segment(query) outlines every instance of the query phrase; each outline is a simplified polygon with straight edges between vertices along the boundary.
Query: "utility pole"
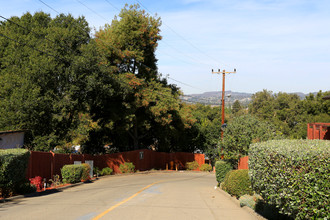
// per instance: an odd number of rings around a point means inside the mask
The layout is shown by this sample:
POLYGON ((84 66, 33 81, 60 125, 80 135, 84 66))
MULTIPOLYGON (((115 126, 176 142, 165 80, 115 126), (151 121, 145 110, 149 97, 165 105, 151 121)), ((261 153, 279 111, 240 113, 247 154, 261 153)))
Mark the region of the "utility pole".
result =
MULTIPOLYGON (((227 72, 224 70, 221 72, 219 68, 218 71, 219 72, 214 72, 212 68, 212 74, 220 74, 222 73, 223 78, 222 83, 222 108, 221 106, 222 110, 222 120, 221 125, 222 129, 224 125, 225 115, 225 74, 236 73, 236 69, 235 68, 233 72, 227 72)), ((221 139, 223 139, 223 128, 221 131, 221 139)))

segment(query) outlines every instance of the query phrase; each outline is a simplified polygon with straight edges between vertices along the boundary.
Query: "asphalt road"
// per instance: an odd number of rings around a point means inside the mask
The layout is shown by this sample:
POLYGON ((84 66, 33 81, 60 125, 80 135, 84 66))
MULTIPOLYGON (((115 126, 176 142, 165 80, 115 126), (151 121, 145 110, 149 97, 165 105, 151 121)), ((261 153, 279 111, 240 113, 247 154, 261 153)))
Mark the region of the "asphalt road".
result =
POLYGON ((173 220, 180 219, 196 219, 200 220, 223 219, 243 220, 256 219, 254 215, 239 207, 229 198, 214 188, 216 185, 215 175, 210 173, 194 172, 155 172, 157 173, 126 175, 119 175, 106 177, 91 183, 87 183, 52 194, 40 196, 18 199, 13 201, 0 204, 0 219, 59 219, 63 220, 68 219, 82 220, 97 219, 121 219, 125 220, 142 219, 146 220, 157 219, 168 219, 173 220))

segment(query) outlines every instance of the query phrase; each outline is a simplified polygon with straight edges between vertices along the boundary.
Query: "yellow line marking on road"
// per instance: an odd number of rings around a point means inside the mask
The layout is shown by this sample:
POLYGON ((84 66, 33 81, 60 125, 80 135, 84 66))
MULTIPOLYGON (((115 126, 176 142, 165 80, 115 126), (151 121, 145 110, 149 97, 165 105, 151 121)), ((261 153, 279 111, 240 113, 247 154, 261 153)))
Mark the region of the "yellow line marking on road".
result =
POLYGON ((164 181, 158 181, 156 182, 155 182, 143 188, 133 195, 126 199, 120 202, 115 205, 114 205, 108 209, 97 216, 93 218, 93 220, 97 220, 101 218, 108 213, 116 208, 132 199, 148 188, 158 183, 162 182, 164 181))

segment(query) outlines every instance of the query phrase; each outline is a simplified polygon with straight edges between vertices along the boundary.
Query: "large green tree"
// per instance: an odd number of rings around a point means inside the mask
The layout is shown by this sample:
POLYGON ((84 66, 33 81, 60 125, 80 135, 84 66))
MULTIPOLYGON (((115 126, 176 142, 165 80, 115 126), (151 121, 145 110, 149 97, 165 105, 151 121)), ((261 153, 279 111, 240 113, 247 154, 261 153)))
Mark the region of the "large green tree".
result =
POLYGON ((97 119, 104 123, 104 127, 110 127, 106 132, 108 136, 108 141, 111 146, 120 150, 127 150, 150 147, 151 146, 156 149, 161 151, 192 150, 189 144, 184 147, 178 139, 184 128, 189 127, 186 120, 181 115, 182 110, 179 99, 178 89, 172 85, 168 85, 166 80, 162 79, 157 69, 157 60, 155 54, 157 43, 161 38, 159 33, 161 23, 160 18, 151 16, 144 11, 139 9, 139 5, 127 6, 119 13, 119 20, 117 17, 109 24, 95 34, 95 39, 100 59, 99 63, 102 70, 105 74, 117 79, 118 85, 118 89, 111 99, 120 101, 113 103, 119 111, 115 116, 113 113, 105 114, 100 114, 100 110, 108 110, 103 108, 109 100, 99 100, 106 103, 92 106, 93 114, 100 117, 97 119))
POLYGON ((161 39, 160 32, 160 27, 161 23, 160 18, 154 17, 139 9, 139 5, 132 5, 130 6, 126 5, 119 14, 119 20, 116 16, 110 24, 106 24, 104 28, 100 30, 95 34, 99 49, 102 54, 104 59, 102 63, 105 67, 114 73, 133 73, 139 78, 147 80, 158 79, 159 75, 157 69, 157 61, 155 53, 158 44, 157 42, 161 39))
POLYGON ((33 15, 27 13, 20 17, 14 17, 0 23, 1 40, 0 47, 0 130, 27 129, 26 143, 35 149, 49 150, 71 138, 66 136, 77 120, 77 113, 83 111, 86 106, 84 102, 86 95, 86 79, 90 72, 88 68, 89 63, 83 55, 82 49, 90 40, 88 24, 82 16, 76 19, 69 15, 60 15, 53 19, 49 15, 42 12, 38 12, 33 15))
POLYGON ((223 149, 223 152, 225 159, 233 160, 233 165, 237 165, 237 162, 239 158, 248 154, 250 144, 269 140, 272 139, 279 138, 282 136, 276 130, 275 126, 272 123, 262 120, 250 115, 244 115, 239 117, 238 117, 229 122, 227 127, 224 131, 223 139, 219 143, 219 148, 223 149))

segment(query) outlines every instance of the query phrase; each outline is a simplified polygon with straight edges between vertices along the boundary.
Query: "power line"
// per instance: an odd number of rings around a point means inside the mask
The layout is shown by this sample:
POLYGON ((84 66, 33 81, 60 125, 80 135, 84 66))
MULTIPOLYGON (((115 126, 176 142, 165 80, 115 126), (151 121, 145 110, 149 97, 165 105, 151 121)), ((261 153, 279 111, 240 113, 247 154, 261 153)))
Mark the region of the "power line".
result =
MULTIPOLYGON (((7 36, 0 33, 0 36, 4 37, 17 43, 21 44, 21 45, 30 47, 32 49, 45 54, 49 56, 51 56, 60 61, 64 61, 63 60, 55 56, 44 51, 38 49, 33 46, 21 42, 11 38, 7 36)), ((173 94, 171 95, 163 93, 153 89, 151 89, 151 91, 161 96, 166 97, 173 97, 173 94)), ((117 80, 122 83, 126 83, 125 84, 128 82, 120 80, 117 76, 116 79, 117 80)), ((67 62, 72 66, 74 65, 70 62, 67 62)), ((168 87, 163 87, 163 88, 167 89, 171 89, 168 87)), ((193 101, 188 101, 191 102, 195 102, 193 101)), ((196 102, 194 103, 198 103, 200 102, 196 102)), ((145 80, 143 79, 142 79, 143 81, 145 80)))
MULTIPOLYGON (((1 36, 7 39, 17 43, 23 46, 27 46, 31 48, 32 49, 49 56, 53 57, 58 60, 62 62, 66 62, 70 64, 72 66, 74 66, 74 64, 70 62, 65 61, 62 59, 61 59, 54 55, 39 49, 34 46, 30 45, 27 43, 23 43, 8 36, 1 33, 0 32, 0 36, 1 36)), ((165 94, 157 91, 153 89, 152 90, 153 92, 164 97, 171 97, 167 95, 169 94, 165 94)), ((122 83, 124 83, 126 84, 127 82, 120 79, 121 78, 116 77, 116 81, 117 80, 122 83)), ((24 28, 24 26, 20 26, 19 24, 19 27, 24 28)), ((169 89, 171 89, 168 87, 163 87, 169 89)), ((145 80, 143 79, 142 79, 143 81, 145 80)))
MULTIPOLYGON (((34 34, 40 38, 44 38, 43 39, 55 44, 56 44, 58 43, 52 40, 47 38, 48 37, 43 36, 40 34, 32 30, 32 29, 33 28, 29 29, 26 27, 13 21, 12 20, 7 18, 0 15, 1 18, 5 19, 5 20, 14 24, 34 34)), ((71 48, 65 47, 66 50, 72 50, 71 48)))
MULTIPOLYGON (((162 43, 164 43, 169 47, 173 49, 184 56, 185 56, 192 60, 201 64, 205 65, 207 65, 196 58, 193 57, 181 51, 177 48, 172 46, 172 45, 169 44, 163 39, 162 43)), ((115 6, 107 0, 105 0, 106 2, 118 11, 120 12, 120 10, 115 6)), ((145 6, 144 7, 142 3, 138 1, 138 3, 142 6, 148 11, 152 14, 152 12, 150 12, 145 6)), ((187 63, 187 61, 185 61, 181 59, 179 59, 183 62, 187 63)), ((173 57, 172 55, 167 54, 168 56, 173 57)), ((178 59, 177 57, 176 59, 178 59)))
POLYGON ((30 47, 30 48, 35 50, 41 53, 43 53, 49 56, 55 57, 54 58, 62 61, 61 59, 56 56, 49 53, 36 48, 35 47, 30 45, 26 43, 23 43, 19 41, 9 37, 1 33, 0 32, 0 36, 1 36, 8 39, 20 44, 24 46, 26 46, 30 47))
POLYGON ((203 91, 203 90, 199 88, 188 84, 180 81, 172 78, 168 76, 168 78, 176 82, 180 83, 189 87, 203 91))
POLYGON ((59 12, 44 2, 45 1, 39 0, 42 4, 46 5, 46 6, 54 11, 58 14, 61 14, 59 12))
MULTIPOLYGON (((171 78, 172 80, 180 83, 187 86, 200 90, 203 90, 198 88, 187 84, 179 81, 172 78, 171 78)), ((119 9, 112 4, 107 0, 105 0, 105 1, 117 10, 120 11, 119 9)), ((139 64, 151 69, 152 69, 152 68, 142 63, 139 63, 139 64)), ((194 61, 200 62, 200 61, 192 57, 190 58, 194 60, 196 60, 194 61)), ((96 11, 90 10, 97 15, 99 14, 95 12, 96 11)), ((178 50, 177 49, 173 47, 175 49, 179 52, 183 54, 183 53, 178 50)), ((80 1, 76 0, 77 1, 80 3, 81 3, 80 1)), ((84 6, 88 8, 85 4, 84 6)), ((142 5, 139 1, 138 2, 142 5)), ((148 9, 147 10, 151 13, 148 9)), ((168 45, 167 42, 166 44, 168 45)), ((115 49, 117 49, 116 47, 115 49)))
MULTIPOLYGON (((189 58, 194 61, 203 65, 207 65, 196 58, 192 57, 193 56, 188 55, 177 48, 172 46, 173 45, 168 44, 167 42, 163 40, 162 43, 163 43, 172 48, 179 53, 189 58)), ((184 62, 188 63, 185 61, 184 61, 184 62)), ((169 56, 171 56, 170 54, 169 56)))
POLYGON ((105 0, 106 2, 118 11, 120 12, 121 10, 117 8, 117 7, 107 0, 105 0))
POLYGON ((101 18, 108 22, 109 23, 110 23, 109 20, 104 17, 95 11, 91 8, 89 7, 85 4, 79 0, 76 0, 76 1, 88 9, 92 12, 97 15, 101 18))
MULTIPOLYGON (((184 37, 177 32, 172 28, 164 22, 163 23, 164 25, 175 34, 180 38, 187 43, 192 47, 206 56, 214 61, 218 63, 220 61, 218 60, 217 60, 211 56, 207 53, 203 51, 199 48, 189 41, 184 37)), ((137 2, 150 13, 153 14, 147 7, 142 4, 140 0, 136 0, 136 2, 137 2)), ((224 64, 222 65, 225 66, 229 67, 228 65, 224 64)), ((222 61, 221 63, 223 63, 222 61)))
MULTIPOLYGON (((175 79, 171 78, 172 80, 182 84, 188 86, 192 88, 197 89, 202 91, 202 89, 192 86, 188 84, 175 79)), ((120 50, 111 45, 107 42, 105 42, 103 39, 97 38, 104 43, 106 43, 106 45, 109 46, 120 54, 121 52, 120 50)), ((59 14, 60 14, 60 13, 48 5, 43 2, 44 1, 38 0, 40 1, 45 5, 59 14)), ((152 69, 154 69, 142 63, 137 63, 140 65, 142 65, 148 68, 152 69)), ((119 9, 114 6, 109 2, 106 0, 106 2, 107 2, 112 6, 119 11, 119 9)), ((99 14, 93 10, 90 10, 97 15, 99 14)), ((84 4, 83 5, 88 8, 90 8, 84 4)), ((81 27, 79 26, 75 26, 77 27, 81 29, 81 27)), ((192 58, 193 60, 197 61, 199 60, 197 60, 193 58, 192 58)), ((76 0, 77 2, 81 3, 80 1, 76 0)), ((81 30, 85 31, 84 29, 81 30)), ((88 32, 85 33, 89 34, 88 32)))

